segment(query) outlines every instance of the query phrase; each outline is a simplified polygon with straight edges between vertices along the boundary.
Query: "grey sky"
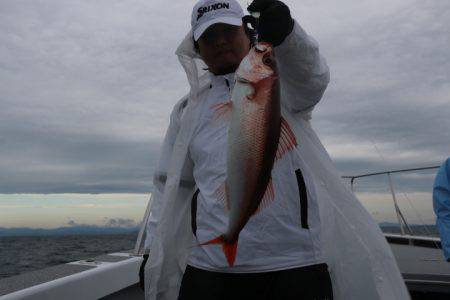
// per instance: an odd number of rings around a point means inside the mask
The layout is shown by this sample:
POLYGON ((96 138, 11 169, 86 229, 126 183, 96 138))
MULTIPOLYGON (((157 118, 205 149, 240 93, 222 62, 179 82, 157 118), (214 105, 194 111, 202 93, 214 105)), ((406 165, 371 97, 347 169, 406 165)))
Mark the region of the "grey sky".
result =
MULTIPOLYGON (((0 7, 0 193, 111 193, 118 192, 137 193, 150 191, 152 171, 172 106, 188 89, 186 78, 173 52, 189 28, 191 8, 196 1, 108 1, 2 0, 0 7)), ((412 167, 439 163, 450 154, 450 4, 447 0, 424 1, 381 0, 307 1, 286 1, 300 24, 318 41, 331 69, 331 82, 313 117, 313 125, 341 171, 346 174, 381 170, 387 167, 412 167)))

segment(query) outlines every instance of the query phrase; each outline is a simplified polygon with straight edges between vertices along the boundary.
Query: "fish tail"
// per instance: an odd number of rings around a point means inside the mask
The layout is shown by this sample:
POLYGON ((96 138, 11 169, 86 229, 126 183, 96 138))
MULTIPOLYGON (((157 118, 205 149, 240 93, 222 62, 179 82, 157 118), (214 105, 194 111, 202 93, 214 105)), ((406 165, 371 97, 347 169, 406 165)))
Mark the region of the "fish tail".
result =
POLYGON ((200 244, 200 246, 216 244, 218 244, 222 245, 222 249, 224 253, 228 263, 230 267, 234 265, 235 260, 237 252, 238 239, 233 242, 228 242, 224 239, 223 235, 220 236, 215 238, 211 240, 204 243, 200 244))

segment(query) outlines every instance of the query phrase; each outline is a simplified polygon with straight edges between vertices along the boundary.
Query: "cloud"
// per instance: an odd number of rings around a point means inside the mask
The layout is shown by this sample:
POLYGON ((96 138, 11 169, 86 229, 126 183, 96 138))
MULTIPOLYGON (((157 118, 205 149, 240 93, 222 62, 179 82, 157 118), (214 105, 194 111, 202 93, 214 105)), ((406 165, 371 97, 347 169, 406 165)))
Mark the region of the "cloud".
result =
POLYGON ((104 222, 100 225, 96 224, 89 224, 79 223, 71 219, 67 223, 68 226, 73 227, 86 226, 99 227, 116 228, 120 227, 121 228, 130 228, 140 226, 140 223, 136 223, 133 219, 119 218, 104 218, 104 222))
POLYGON ((133 227, 137 226, 137 225, 134 220, 130 219, 116 218, 111 218, 113 219, 108 219, 105 224, 106 227, 133 227))
MULTIPOLYGON (((173 52, 189 28, 190 11, 195 1, 174 1, 168 11, 167 0, 148 1, 141 0, 59 1, 54 0, 22 1, 5 0, 0 2, 0 193, 145 193, 151 191, 151 179, 161 141, 169 120, 170 111, 175 102, 189 90, 186 78, 173 52)), ((315 1, 293 1, 285 1, 300 24, 317 39, 331 69, 331 81, 323 99, 314 112, 313 125, 341 171, 346 174, 394 168, 412 167, 439 163, 450 154, 450 72, 450 34, 450 5, 448 1, 375 0, 315 1)))
POLYGON ((325 11, 325 23, 340 20, 332 30, 333 34, 326 34, 321 41, 321 48, 328 60, 332 74, 332 79, 324 98, 316 109, 313 124, 333 157, 343 172, 358 172, 439 164, 450 155, 450 120, 447 116, 450 112, 450 65, 448 49, 450 42, 448 32, 450 3, 442 1, 427 3, 419 1, 361 1, 360 5, 352 1, 339 2, 340 9, 332 10, 333 6, 328 0, 317 9, 331 8, 325 11))
POLYGON ((77 223, 73 220, 69 220, 67 223, 67 225, 72 226, 78 226, 81 225, 77 223))
POLYGON ((146 193, 151 191, 151 181, 152 171, 159 148, 158 140, 137 142, 91 135, 77 135, 58 133, 51 135, 30 129, 33 132, 17 131, 7 132, 2 136, 9 140, 0 150, 0 182, 0 191, 7 193, 24 193, 81 192, 88 193, 121 192, 146 193))
POLYGON ((181 36, 174 35, 170 27, 160 28, 159 24, 165 19, 152 5, 159 5, 159 11, 164 10, 163 2, 134 1, 126 3, 120 1, 78 2, 39 1, 31 3, 19 1, 5 1, 0 4, 2 15, 0 22, 0 107, 0 193, 45 193, 76 192, 89 193, 120 192, 147 192, 151 190, 151 177, 162 136, 168 123, 171 107, 187 90, 184 73, 164 72, 178 65, 175 55, 167 55, 167 48, 174 49, 181 36))
POLYGON ((137 204, 124 203, 110 204, 85 203, 83 204, 62 204, 56 205, 22 204, 0 204, 0 209, 62 209, 111 209, 128 208, 141 207, 141 205, 137 204))

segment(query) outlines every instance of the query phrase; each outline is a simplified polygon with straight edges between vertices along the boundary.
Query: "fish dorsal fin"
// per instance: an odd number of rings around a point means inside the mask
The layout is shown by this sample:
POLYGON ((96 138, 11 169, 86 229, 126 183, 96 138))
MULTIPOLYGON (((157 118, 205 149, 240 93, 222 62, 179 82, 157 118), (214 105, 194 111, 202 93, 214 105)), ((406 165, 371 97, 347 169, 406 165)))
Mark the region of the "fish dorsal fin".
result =
POLYGON ((282 158, 287 152, 293 149, 297 146, 297 141, 295 135, 291 129, 290 126, 286 120, 282 117, 281 118, 281 124, 279 141, 278 148, 276 154, 276 160, 278 160, 282 158))
POLYGON ((274 200, 275 196, 274 188, 272 178, 270 178, 269 182, 268 182, 266 190, 264 195, 258 207, 253 214, 254 215, 258 213, 263 209, 266 207, 274 200))

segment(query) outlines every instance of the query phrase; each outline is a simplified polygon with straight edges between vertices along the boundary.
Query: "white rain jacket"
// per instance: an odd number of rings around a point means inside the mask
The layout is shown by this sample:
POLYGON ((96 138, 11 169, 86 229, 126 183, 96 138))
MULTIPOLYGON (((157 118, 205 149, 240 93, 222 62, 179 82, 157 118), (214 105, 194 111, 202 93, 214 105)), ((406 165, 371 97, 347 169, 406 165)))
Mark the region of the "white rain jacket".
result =
MULTIPOLYGON (((321 244, 325 260, 329 267, 333 288, 334 298, 338 300, 361 299, 409 299, 408 293, 391 250, 377 224, 356 198, 344 185, 333 163, 310 125, 311 111, 321 98, 329 80, 329 72, 325 61, 319 54, 317 43, 296 23, 293 31, 280 46, 275 48, 280 77, 281 89, 282 114, 289 123, 298 140, 302 142, 299 151, 312 173, 321 222, 321 244)), ((182 278, 187 262, 190 248, 196 244, 191 228, 191 216, 190 211, 191 199, 196 189, 192 173, 192 163, 188 155, 188 147, 197 123, 209 86, 209 78, 208 74, 199 75, 201 61, 194 47, 190 31, 178 48, 176 52, 189 80, 190 93, 176 104, 170 118, 170 124, 164 140, 158 165, 154 175, 154 191, 152 197, 151 215, 148 220, 145 247, 150 256, 145 267, 145 296, 146 300, 163 299, 172 300, 177 299, 182 278)))

